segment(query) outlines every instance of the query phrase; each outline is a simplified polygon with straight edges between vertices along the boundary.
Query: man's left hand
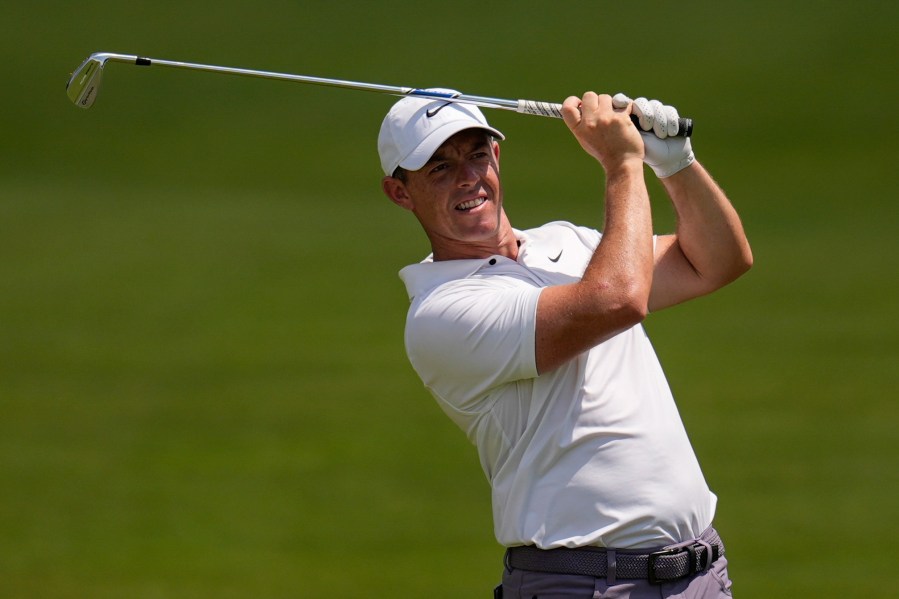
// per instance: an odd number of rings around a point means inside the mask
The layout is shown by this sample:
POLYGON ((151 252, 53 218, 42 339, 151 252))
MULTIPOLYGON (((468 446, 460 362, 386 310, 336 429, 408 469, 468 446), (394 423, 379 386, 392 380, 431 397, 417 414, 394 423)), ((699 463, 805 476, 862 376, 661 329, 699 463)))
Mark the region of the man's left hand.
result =
POLYGON ((651 167, 659 178, 669 177, 692 164, 695 159, 689 137, 676 137, 679 115, 675 107, 662 104, 659 100, 648 100, 642 97, 634 101, 622 93, 618 93, 611 99, 615 108, 624 108, 633 103, 632 113, 638 118, 645 149, 644 162, 651 167))

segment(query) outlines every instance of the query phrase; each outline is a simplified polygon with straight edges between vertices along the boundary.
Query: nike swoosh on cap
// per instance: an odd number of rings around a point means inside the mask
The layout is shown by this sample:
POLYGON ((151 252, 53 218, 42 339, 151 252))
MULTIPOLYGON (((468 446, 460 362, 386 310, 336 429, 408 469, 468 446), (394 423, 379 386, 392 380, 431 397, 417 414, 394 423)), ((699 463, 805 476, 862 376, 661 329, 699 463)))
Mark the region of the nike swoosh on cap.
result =
POLYGON ((437 115, 442 109, 451 104, 451 102, 447 102, 436 108, 427 110, 426 115, 429 119, 437 115))

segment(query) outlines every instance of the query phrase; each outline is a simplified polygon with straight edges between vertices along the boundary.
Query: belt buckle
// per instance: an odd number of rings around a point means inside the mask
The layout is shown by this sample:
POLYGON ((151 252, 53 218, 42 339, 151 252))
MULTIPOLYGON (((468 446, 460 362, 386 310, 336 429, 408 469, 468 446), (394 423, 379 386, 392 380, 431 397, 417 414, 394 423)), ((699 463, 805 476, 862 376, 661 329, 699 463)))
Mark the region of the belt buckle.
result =
POLYGON ((688 550, 683 547, 675 547, 677 548, 665 549, 648 554, 648 561, 647 565, 648 571, 648 582, 652 585, 660 585, 667 582, 674 582, 690 576, 693 569, 694 571, 692 555, 691 558, 691 563, 688 567, 687 572, 676 577, 670 578, 657 578, 655 568, 657 560, 663 557, 667 557, 677 555, 688 550))

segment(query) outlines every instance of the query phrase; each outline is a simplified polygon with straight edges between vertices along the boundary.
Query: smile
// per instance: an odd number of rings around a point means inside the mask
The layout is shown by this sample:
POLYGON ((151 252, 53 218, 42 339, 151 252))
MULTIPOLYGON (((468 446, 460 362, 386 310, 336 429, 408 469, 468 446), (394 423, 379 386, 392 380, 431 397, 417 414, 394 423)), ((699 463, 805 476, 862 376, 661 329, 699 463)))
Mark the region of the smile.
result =
POLYGON ((455 207, 456 210, 464 211, 471 210, 485 203, 486 203, 487 199, 483 197, 480 197, 464 202, 455 207))

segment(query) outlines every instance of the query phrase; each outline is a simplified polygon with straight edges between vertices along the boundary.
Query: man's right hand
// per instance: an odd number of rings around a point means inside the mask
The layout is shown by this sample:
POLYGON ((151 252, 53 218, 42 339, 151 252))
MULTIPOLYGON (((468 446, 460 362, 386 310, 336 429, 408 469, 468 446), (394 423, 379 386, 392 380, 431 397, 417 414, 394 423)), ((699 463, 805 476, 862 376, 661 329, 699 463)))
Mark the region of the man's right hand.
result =
POLYGON ((621 108, 615 108, 610 95, 598 95, 593 92, 586 92, 581 99, 572 95, 563 102, 561 112, 565 122, 585 151, 599 161, 607 173, 614 171, 632 161, 636 160, 642 163, 644 156, 644 145, 639 133, 630 120, 631 105, 621 108))

